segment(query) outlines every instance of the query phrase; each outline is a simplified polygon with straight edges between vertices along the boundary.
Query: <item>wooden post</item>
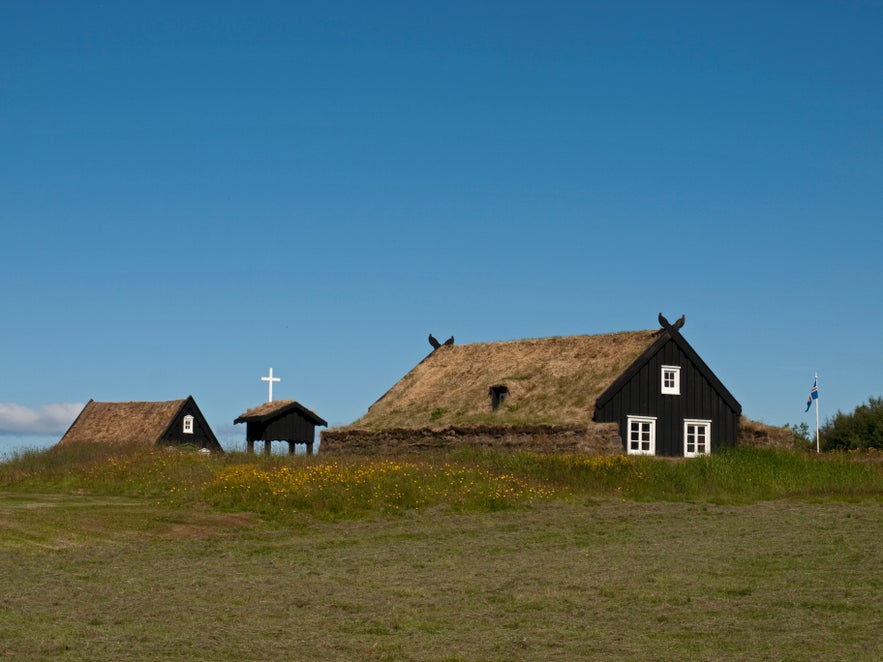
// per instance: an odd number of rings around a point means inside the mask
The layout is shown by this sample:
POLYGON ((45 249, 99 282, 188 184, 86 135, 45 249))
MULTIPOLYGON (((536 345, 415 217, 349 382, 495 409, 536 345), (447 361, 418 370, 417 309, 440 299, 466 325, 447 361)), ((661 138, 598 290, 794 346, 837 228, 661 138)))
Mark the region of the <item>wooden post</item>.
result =
POLYGON ((265 441, 264 442, 264 454, 266 455, 270 455, 271 453, 271 445, 272 441, 267 440, 265 441))
POLYGON ((313 455, 313 442, 307 442, 307 454, 309 455, 313 455))
POLYGON ((294 441, 288 441, 289 447, 289 455, 294 455, 296 452, 296 445, 294 441))
POLYGON ((248 440, 247 443, 247 451, 250 455, 254 453, 254 441, 252 440, 248 440))

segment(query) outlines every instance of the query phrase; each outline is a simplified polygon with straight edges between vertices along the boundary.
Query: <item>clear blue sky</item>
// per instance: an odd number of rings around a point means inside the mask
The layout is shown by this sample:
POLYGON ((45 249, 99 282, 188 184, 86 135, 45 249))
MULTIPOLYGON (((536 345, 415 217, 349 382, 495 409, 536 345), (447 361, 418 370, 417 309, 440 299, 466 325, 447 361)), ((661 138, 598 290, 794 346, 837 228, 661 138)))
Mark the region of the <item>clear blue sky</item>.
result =
POLYGON ((274 399, 297 399, 335 425, 350 423, 429 351, 428 332, 460 343, 657 328, 656 313, 688 318, 682 333, 740 401, 747 416, 775 424, 812 422, 802 409, 817 370, 822 417, 883 393, 883 3, 879 2, 264 2, 71 2, 8 0, 0 5, 0 287, 4 307, 0 327, 0 445, 55 442, 85 401, 166 400, 193 395, 226 447, 245 439, 234 417, 265 400, 267 368, 281 378, 274 399))

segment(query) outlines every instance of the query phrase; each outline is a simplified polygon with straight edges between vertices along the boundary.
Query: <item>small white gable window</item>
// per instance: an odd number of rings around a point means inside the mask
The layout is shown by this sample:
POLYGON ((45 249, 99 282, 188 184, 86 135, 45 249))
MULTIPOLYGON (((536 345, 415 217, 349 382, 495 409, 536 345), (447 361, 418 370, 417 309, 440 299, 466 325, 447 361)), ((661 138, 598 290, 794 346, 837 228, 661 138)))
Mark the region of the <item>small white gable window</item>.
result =
POLYGON ((663 365, 661 368, 661 393, 667 395, 680 395, 680 367, 676 366, 667 366, 663 365))
POLYGON ((183 433, 188 434, 193 434, 194 428, 194 417, 191 415, 186 415, 183 419, 183 433))

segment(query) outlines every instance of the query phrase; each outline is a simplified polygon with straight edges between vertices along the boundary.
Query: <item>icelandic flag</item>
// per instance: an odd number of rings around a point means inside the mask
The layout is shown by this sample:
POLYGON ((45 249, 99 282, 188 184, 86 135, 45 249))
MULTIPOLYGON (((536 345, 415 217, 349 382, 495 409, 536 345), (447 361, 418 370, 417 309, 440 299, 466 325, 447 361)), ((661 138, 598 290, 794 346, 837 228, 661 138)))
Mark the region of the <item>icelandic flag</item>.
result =
POLYGON ((806 406, 805 413, 808 412, 812 405, 813 401, 818 399, 819 395, 818 393, 817 378, 815 378, 814 383, 809 396, 808 397, 806 406))

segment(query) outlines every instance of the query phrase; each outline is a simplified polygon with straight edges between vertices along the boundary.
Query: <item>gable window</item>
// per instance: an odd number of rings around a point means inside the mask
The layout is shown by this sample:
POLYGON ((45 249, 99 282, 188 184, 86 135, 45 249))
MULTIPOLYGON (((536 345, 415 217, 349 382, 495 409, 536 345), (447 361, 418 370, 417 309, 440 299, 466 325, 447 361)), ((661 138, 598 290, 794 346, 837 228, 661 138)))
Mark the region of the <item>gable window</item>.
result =
POLYGON ((661 393, 668 395, 680 395, 680 367, 676 366, 664 366, 661 367, 661 393))
POLYGON ((628 437, 627 442, 627 454, 638 454, 655 455, 655 439, 656 417, 627 416, 628 437))
POLYGON ((684 457, 694 457, 710 453, 710 440, 711 420, 698 420, 686 419, 684 422, 684 457))
POLYGON ((194 417, 191 415, 186 415, 183 419, 183 433, 188 434, 193 434, 194 428, 193 429, 194 417))
POLYGON ((509 394, 509 390, 507 386, 503 385, 490 386, 489 393, 491 400, 491 405, 493 410, 498 409, 501 404, 505 401, 509 394))

